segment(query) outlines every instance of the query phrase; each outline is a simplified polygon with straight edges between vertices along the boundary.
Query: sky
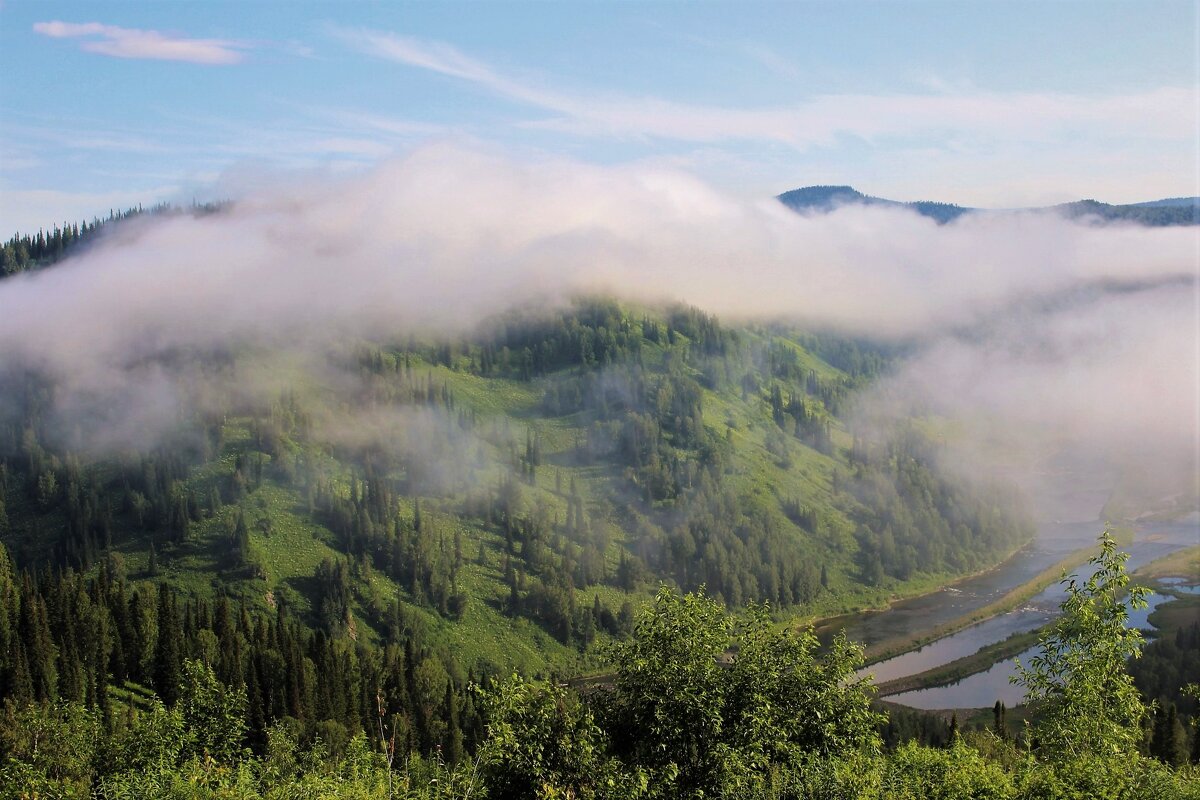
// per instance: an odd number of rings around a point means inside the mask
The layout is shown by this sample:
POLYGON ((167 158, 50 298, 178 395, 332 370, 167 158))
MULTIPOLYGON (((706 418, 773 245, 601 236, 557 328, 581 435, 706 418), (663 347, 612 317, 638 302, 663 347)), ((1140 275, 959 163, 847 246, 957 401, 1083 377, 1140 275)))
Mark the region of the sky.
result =
MULTIPOLYGON (((511 308, 559 308, 581 294, 691 303, 726 320, 783 319, 917 346, 893 378, 872 390, 861 415, 936 411, 963 424, 964 464, 1064 440, 1163 477, 1161 495, 1200 491, 1200 239, 1194 226, 1098 225, 1041 213, 977 214, 943 225, 900 208, 845 207, 827 214, 797 215, 771 198, 805 184, 848 184, 875 196, 1014 210, 1090 197, 1117 204, 1200 194, 1197 2, 564 3, 65 3, 0 0, 0 235, 87 218, 141 203, 231 200, 222 214, 163 215, 119 225, 54 268, 8 278, 0 288, 0 367, 40 368, 59 379, 59 429, 97 437, 96 448, 148 445, 205 395, 206 375, 173 355, 246 343, 317 362, 348 335, 378 340, 415 332, 456 335, 511 308)), ((279 386, 248 381, 273 398, 279 386)))
POLYGON ((1194 0, 1145 2, 566 3, 32 2, 0 0, 0 231, 27 230, 139 203, 223 199, 251 188, 264 176, 356 173, 431 144, 498 151, 516 160, 570 159, 587 165, 677 168, 734 197, 761 199, 806 184, 849 184, 867 193, 904 200, 931 199, 985 207, 1044 205, 1088 197, 1118 203, 1198 194, 1197 4, 1194 0))

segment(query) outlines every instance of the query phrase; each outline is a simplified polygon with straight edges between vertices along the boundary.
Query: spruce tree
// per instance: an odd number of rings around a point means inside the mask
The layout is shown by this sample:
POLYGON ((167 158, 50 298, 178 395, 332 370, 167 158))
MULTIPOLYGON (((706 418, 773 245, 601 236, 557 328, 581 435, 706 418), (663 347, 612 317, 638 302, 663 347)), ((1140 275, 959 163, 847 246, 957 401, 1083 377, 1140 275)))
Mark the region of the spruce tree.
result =
POLYGON ((446 730, 442 747, 443 756, 448 764, 457 764, 462 758, 464 747, 464 738, 461 726, 458 704, 454 692, 453 681, 447 681, 445 696, 443 703, 442 715, 446 722, 446 730))
POLYGON ((167 706, 173 706, 178 699, 181 686, 183 654, 183 635, 173 596, 170 589, 165 583, 159 586, 159 597, 157 609, 158 633, 155 646, 153 674, 155 690, 167 706))
POLYGON ((1003 740, 1007 740, 1008 736, 1008 732, 1006 718, 1006 705, 1002 702, 997 700, 993 708, 994 720, 993 730, 997 737, 1003 740))

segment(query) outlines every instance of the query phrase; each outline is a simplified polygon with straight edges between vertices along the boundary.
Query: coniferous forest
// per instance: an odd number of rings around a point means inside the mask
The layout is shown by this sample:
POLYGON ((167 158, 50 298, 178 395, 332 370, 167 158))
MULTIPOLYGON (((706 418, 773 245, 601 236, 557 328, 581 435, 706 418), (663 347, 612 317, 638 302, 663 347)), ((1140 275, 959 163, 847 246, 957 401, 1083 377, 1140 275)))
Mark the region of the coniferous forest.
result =
POLYGON ((1200 283, 1197 276, 1200 3, 1168 0, 1139 3, 856 3, 408 2, 0 1, 0 800, 1200 800, 1200 283))
MULTIPOLYGON (((1118 693, 1130 706, 1123 718, 1099 722, 1141 731, 1140 739, 1076 742, 1072 715, 1023 730, 1000 722, 966 724, 874 704, 870 686, 854 678, 862 651, 842 639, 825 648, 799 622, 992 566, 1029 540, 1033 529, 1011 487, 969 482, 939 465, 940 445, 926 425, 863 426, 852 412, 855 393, 889 371, 895 347, 782 327, 726 325, 693 307, 645 307, 591 297, 552 312, 516 311, 484 321, 466 338, 352 341, 319 356, 341 378, 333 388, 315 381, 313 367, 280 366, 290 355, 241 347, 152 354, 157 366, 205 393, 155 436, 95 440, 109 409, 64 407, 57 381, 34 364, 6 364, 0 422, 0 700, 0 782, 8 796, 815 797, 1194 797, 1194 697, 1182 693, 1196 632, 1152 644, 1130 678, 1088 690, 1118 693)), ((12 240, 4 246, 6 274, 47 268, 138 211, 12 240)))
POLYGON ((870 686, 853 675, 862 651, 841 637, 823 651, 812 632, 774 625, 766 604, 733 615, 709 597, 662 588, 635 616, 631 634, 610 647, 615 670, 589 683, 488 675, 459 693, 438 660, 410 644, 378 650, 307 636, 285 616, 232 615, 229 606, 180 609, 172 592, 164 587, 149 613, 104 571, 88 586, 65 577, 45 592, 15 578, 7 561, 0 576, 6 610, 0 633, 19 661, 4 665, 8 692, 0 734, 6 760, 0 778, 12 797, 719 797, 954 798, 1195 797, 1200 778, 1183 753, 1141 752, 1148 709, 1123 663, 1138 653, 1141 637, 1124 626, 1126 611, 1142 602, 1142 588, 1115 603, 1127 581, 1122 555, 1106 531, 1093 578, 1070 589, 1063 616, 1042 635, 1043 655, 1020 674, 1037 721, 1014 734, 998 702, 993 727, 962 728, 954 717, 934 745, 913 740, 884 747, 885 716, 873 708, 870 686), (94 678, 97 658, 121 665, 129 658, 148 688, 107 694, 94 678), (62 620, 79 622, 68 640, 48 633, 49 606, 68 609, 62 620), (111 655, 104 652, 104 623, 111 618, 119 625, 111 655), (56 661, 56 647, 94 648, 56 661), (243 664, 246 681, 222 677, 243 664), (302 720, 308 714, 328 717, 309 729, 302 720), (265 714, 272 717, 261 739, 254 732, 265 714), (155 644, 144 645, 148 620, 155 644))

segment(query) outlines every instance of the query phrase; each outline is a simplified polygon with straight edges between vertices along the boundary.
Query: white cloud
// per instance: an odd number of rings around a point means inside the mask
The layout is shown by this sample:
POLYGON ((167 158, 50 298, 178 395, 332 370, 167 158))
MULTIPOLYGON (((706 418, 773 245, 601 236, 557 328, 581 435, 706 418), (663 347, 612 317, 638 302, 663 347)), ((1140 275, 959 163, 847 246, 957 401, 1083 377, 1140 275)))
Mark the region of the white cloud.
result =
POLYGON ((406 138, 414 137, 422 138, 449 133, 449 129, 445 126, 377 113, 358 110, 316 107, 308 107, 301 109, 316 117, 327 119, 347 129, 375 131, 395 137, 406 138))
POLYGON ((161 33, 157 31, 125 28, 93 22, 77 23, 51 21, 34 23, 33 31, 54 38, 84 39, 81 47, 85 51, 117 58, 178 61, 200 64, 223 65, 238 63, 245 57, 241 51, 248 47, 243 43, 218 39, 194 39, 161 33))
MULTIPOLYGON (((321 352, 349 334, 392 336, 423 329, 457 333, 513 305, 545 306, 580 293, 609 292, 641 300, 679 299, 730 319, 786 317, 874 336, 915 337, 924 347, 883 389, 973 423, 982 417, 1009 436, 1080 437, 1102 449, 1123 448, 1162 465, 1188 455, 1197 434, 1196 296, 1197 241, 1195 228, 1094 227, 1042 212, 972 215, 943 226, 905 210, 851 206, 822 216, 798 216, 772 200, 742 202, 677 169, 645 163, 606 168, 563 160, 522 161, 474 148, 437 145, 354 176, 254 173, 233 207, 219 214, 145 219, 120 227, 75 258, 35 274, 0 281, 0 367, 9 359, 40 365, 61 377, 77 409, 100 403, 114 433, 149 430, 144 415, 171 415, 191 397, 192 385, 158 369, 157 355, 244 342, 321 352)), ((63 207, 64 197, 0 194, 6 203, 63 207)))
POLYGON ((745 42, 735 46, 736 50, 773 73, 789 80, 797 80, 803 77, 803 72, 795 63, 768 46, 751 42, 745 42))
POLYGON ((478 84, 496 93, 536 106, 556 110, 564 110, 577 104, 571 98, 552 92, 544 91, 502 75, 488 65, 465 54, 448 44, 368 30, 352 30, 334 29, 341 39, 360 51, 376 57, 424 69, 478 84))
POLYGON ((513 77, 445 43, 375 31, 338 29, 337 35, 351 46, 369 55, 463 80, 500 96, 560 115, 529 124, 541 128, 584 135, 651 137, 697 142, 751 140, 781 143, 798 149, 835 144, 841 137, 854 137, 871 142, 889 138, 928 137, 962 146, 961 139, 988 147, 993 143, 1014 140, 1065 142, 1080 135, 1189 142, 1196 133, 1193 111, 1200 96, 1194 87, 1166 87, 1139 93, 1093 96, 1046 92, 993 92, 953 88, 925 93, 815 95, 805 103, 774 107, 738 108, 680 103, 658 98, 562 91, 513 77))

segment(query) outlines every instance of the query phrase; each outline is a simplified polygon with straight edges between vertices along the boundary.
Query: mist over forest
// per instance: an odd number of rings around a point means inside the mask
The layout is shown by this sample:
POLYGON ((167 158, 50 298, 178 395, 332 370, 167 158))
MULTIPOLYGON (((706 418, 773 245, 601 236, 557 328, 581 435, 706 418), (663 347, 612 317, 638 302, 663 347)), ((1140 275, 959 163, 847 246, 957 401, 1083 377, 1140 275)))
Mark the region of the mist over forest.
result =
POLYGON ((863 5, 325 3, 241 4, 90 5, 2 0, 0 13, 0 297, 0 798, 343 798, 350 800, 1195 800, 1200 794, 1200 193, 1195 184, 1195 15, 1191 4, 863 5))
MULTIPOLYGON (((558 159, 524 162, 494 151, 432 145, 355 177, 287 176, 261 181, 214 213, 147 216, 114 226, 51 270, 17 276, 0 286, 5 367, 36 367, 58 382, 56 430, 78 432, 86 449, 152 446, 156 434, 205 404, 205 386, 232 376, 201 376, 178 354, 241 349, 282 353, 328 381, 325 354, 350 338, 447 339, 482 330, 510 309, 563 309, 573 298, 604 295, 644 304, 689 303, 732 323, 787 322, 904 349, 885 381, 857 400, 866 419, 892 412, 933 413, 962 423, 966 449, 977 427, 1021 450, 1048 439, 1115 459, 1167 466, 1171 491, 1195 481, 1179 481, 1179 467, 1194 461, 1196 395, 1194 234, 1191 229, 1095 224, 1042 211, 969 215, 942 226, 903 207, 843 206, 827 213, 798 215, 773 199, 741 203, 683 172, 631 167, 602 168, 558 159), (75 424, 78 417, 104 420, 103 426, 75 424)), ((239 393, 263 399, 279 392, 271 377, 252 370, 233 379, 239 393)))
MULTIPOLYGON (((1123 626, 1123 567, 1108 521, 1130 542, 1141 524, 1185 525, 1199 512, 1196 230, 1045 210, 978 212, 934 219, 904 205, 857 203, 794 211, 776 198, 740 201, 682 170, 523 157, 493 148, 432 144, 358 174, 232 173, 216 185, 219 203, 140 210, 10 239, 0 254, 0 596, 1 787, 68 787, 109 797, 154 790, 188 771, 239 765, 241 787, 346 787, 396 797, 396 753, 408 754, 402 795, 520 798, 564 786, 568 796, 778 796, 776 779, 804 797, 856 764, 833 797, 876 798, 892 783, 921 795, 942 784, 911 764, 937 763, 972 786, 1030 799, 1062 781, 1125 798, 1150 785, 1182 798, 1194 781, 1196 699, 1183 684, 1200 642, 1184 611, 1137 665, 1141 636, 1123 626), (1010 725, 1005 708, 928 713, 879 702, 861 664, 952 637, 984 618, 1019 612, 1057 576, 1038 576, 927 631, 862 645, 832 631, 897 603, 956 590, 1034 557, 1044 530, 1066 522, 1103 527, 1102 546, 1068 554, 1066 565, 1094 564, 1109 583, 1081 590, 1060 620, 996 643, 1008 657, 1038 641, 1087 656, 1070 679, 1120 703, 1062 703, 1044 665, 1022 674, 1034 729, 1010 725), (83 757, 37 754, 43 728, 83 757), (1097 769, 1117 751, 1136 759, 1126 775, 1097 769), (1104 646, 1071 638, 1094 626, 1105 630, 1104 646)), ((196 779, 216 791, 234 784, 223 774, 196 779)))

